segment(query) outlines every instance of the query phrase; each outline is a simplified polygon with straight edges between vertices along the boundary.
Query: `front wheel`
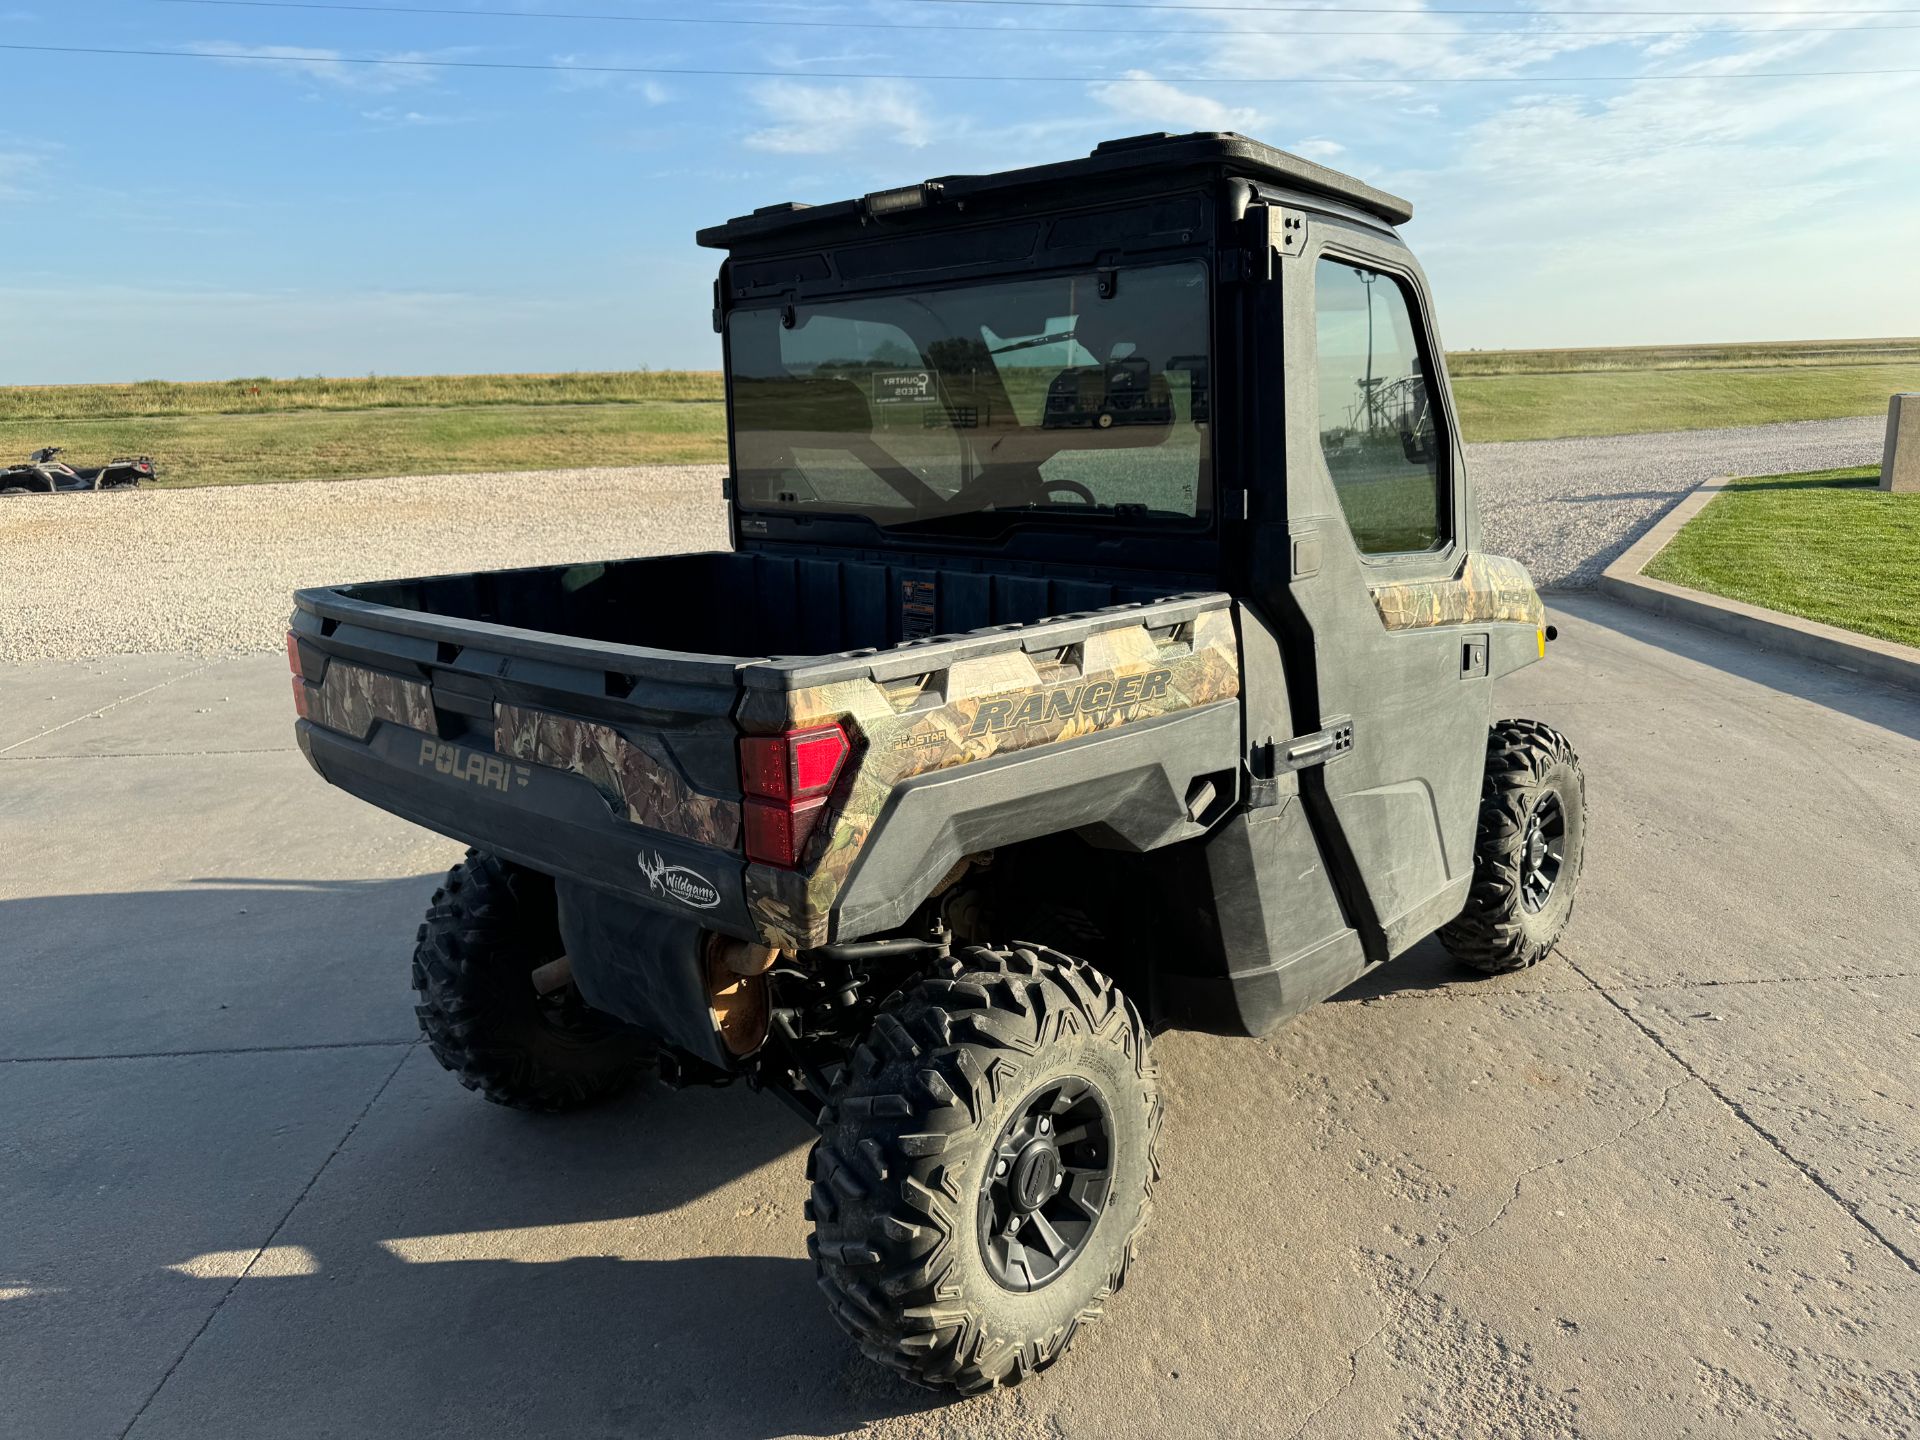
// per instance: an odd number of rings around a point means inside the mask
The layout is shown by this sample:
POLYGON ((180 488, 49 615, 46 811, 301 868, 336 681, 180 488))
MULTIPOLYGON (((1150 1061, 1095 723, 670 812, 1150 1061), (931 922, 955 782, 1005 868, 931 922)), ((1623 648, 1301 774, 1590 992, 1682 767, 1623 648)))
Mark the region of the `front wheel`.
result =
POLYGON ((869 1357, 928 1387, 970 1393, 1019 1382, 1054 1362, 1123 1282, 1148 1216, 1161 1103, 1146 1030, 1135 1007, 1100 972, 1059 952, 1020 945, 1011 949, 969 948, 944 973, 921 981, 883 1009, 830 1096, 809 1163, 811 1250, 836 1318, 869 1357))
POLYGON ((435 1057, 467 1087, 502 1105, 537 1111, 566 1111, 603 1100, 625 1089, 649 1071, 657 1049, 647 1034, 588 1006, 566 974, 552 880, 475 849, 449 872, 418 931, 413 967, 418 1022, 435 1057))
POLYGON ((1571 916, 1583 860, 1586 812, 1584 777, 1574 748, 1559 732, 1537 721, 1515 719, 1498 722, 1490 731, 1476 842, 1475 869, 1465 910, 1439 932, 1442 943, 1462 965, 1495 975, 1527 968, 1545 958, 1571 916))

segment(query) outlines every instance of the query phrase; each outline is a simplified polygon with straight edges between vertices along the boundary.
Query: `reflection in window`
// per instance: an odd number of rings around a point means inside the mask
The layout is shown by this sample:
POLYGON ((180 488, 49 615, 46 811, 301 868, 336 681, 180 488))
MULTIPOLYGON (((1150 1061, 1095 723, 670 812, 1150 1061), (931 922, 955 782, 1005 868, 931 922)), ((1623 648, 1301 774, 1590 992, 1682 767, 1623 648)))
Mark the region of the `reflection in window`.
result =
POLYGON ((1320 446, 1356 544, 1364 554, 1386 554, 1432 549, 1446 537, 1446 496, 1441 474, 1443 444, 1412 313, 1402 284, 1389 274, 1325 258, 1315 268, 1320 446))
POLYGON ((984 280, 896 296, 858 296, 737 310, 729 317, 730 415, 740 501, 744 507, 864 513, 883 525, 961 521, 1019 511, 1075 519, 1174 524, 1205 515, 1211 500, 1207 270, 1193 261, 1120 270, 1104 281, 1090 273, 1036 279, 984 280))

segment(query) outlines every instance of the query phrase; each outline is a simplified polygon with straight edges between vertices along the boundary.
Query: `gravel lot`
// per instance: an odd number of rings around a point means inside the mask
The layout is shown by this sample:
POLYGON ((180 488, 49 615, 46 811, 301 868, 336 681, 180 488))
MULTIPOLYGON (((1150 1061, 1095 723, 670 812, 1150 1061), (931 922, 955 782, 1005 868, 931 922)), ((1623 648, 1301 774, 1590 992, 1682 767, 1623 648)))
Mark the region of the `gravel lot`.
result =
POLYGON ((1879 462, 1884 438, 1884 418, 1872 416, 1743 428, 1469 446, 1469 460, 1482 507, 1484 548, 1525 561, 1542 590, 1593 587, 1603 570, 1695 485, 1715 476, 1781 474, 1879 462))
MULTIPOLYGON (((679 466, 290 484, 0 500, 0 663, 162 652, 216 655, 277 648, 296 587, 382 577, 603 558, 725 545, 719 467, 679 466)), ((1879 417, 1750 428, 1469 447, 1482 504, 1485 548, 1524 560, 1542 588, 1582 588, 1685 492, 1711 475, 1780 473, 1876 460, 1884 431, 1879 417)))
POLYGON ((725 546, 727 540, 718 466, 659 467, 385 479, 0 499, 0 663, 159 652, 216 655, 275 648, 283 642, 293 590, 302 586, 725 546))

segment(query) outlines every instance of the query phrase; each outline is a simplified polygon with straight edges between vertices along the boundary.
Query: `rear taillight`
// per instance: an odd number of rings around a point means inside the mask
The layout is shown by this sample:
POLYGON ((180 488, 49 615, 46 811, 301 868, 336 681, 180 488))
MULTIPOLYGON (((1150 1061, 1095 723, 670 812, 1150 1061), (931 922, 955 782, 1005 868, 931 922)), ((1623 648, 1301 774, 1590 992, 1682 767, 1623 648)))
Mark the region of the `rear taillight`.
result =
POLYGON ((852 747, 843 727, 834 724, 770 736, 744 737, 740 742, 741 779, 745 798, 743 813, 746 854, 751 861, 787 868, 797 867, 822 813, 828 795, 852 747))
POLYGON ((309 693, 299 657, 297 635, 289 630, 286 636, 286 652, 291 673, 291 681, 296 711, 300 718, 309 719, 309 693))

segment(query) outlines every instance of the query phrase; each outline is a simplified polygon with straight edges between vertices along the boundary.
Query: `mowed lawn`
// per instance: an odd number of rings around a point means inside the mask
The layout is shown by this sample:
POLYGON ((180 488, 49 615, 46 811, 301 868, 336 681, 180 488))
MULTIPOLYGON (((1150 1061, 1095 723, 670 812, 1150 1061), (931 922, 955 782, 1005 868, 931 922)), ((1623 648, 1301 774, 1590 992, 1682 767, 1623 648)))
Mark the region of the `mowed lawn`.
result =
POLYGON ((1723 367, 1454 375, 1455 396, 1465 436, 1470 441, 1523 440, 1735 427, 1882 413, 1892 393, 1920 390, 1920 357, 1903 362, 1826 365, 1785 364, 1763 368, 1723 367))
MULTIPOLYGON (((119 454, 151 453, 167 486, 658 463, 723 463, 726 457, 721 379, 716 372, 635 372, 577 374, 386 377, 0 388, 0 458, 17 459, 44 445, 64 445, 75 463, 95 463, 119 454)), ((1495 441, 1722 427, 1882 413, 1891 392, 1920 389, 1920 340, 1886 340, 1543 351, 1469 351, 1448 357, 1467 440, 1495 441)))
POLYGON ((48 443, 66 446, 76 464, 128 453, 151 453, 162 471, 160 486, 718 461, 724 458, 724 415, 718 376, 702 372, 628 372, 590 375, 457 376, 236 382, 0 389, 0 456, 19 457, 48 443))
POLYGON ((0 455, 22 458, 45 443, 65 445, 74 464, 94 463, 114 455, 143 452, 156 458, 162 487, 249 483, 267 480, 331 479, 721 461, 725 455, 723 406, 717 402, 645 402, 627 404, 403 408, 99 420, 0 422, 0 455))
POLYGON ((1920 495, 1880 492, 1877 467, 1758 478, 1732 483, 1675 537, 1644 571, 1651 577, 1912 646, 1920 646, 1920 495))

